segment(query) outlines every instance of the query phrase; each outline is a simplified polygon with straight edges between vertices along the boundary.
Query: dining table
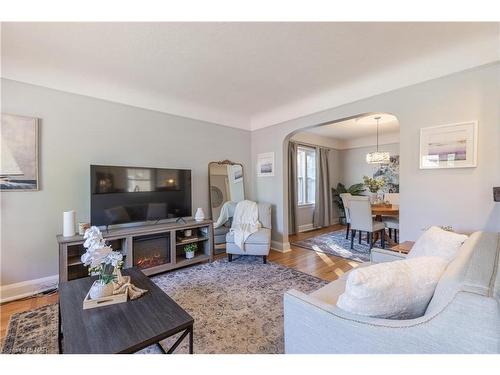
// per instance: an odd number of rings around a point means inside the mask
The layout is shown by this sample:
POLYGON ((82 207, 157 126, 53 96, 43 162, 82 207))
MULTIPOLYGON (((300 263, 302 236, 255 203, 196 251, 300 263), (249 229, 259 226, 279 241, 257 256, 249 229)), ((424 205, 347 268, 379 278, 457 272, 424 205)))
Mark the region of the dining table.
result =
MULTIPOLYGON (((371 207, 372 215, 374 215, 376 221, 382 221, 382 216, 388 216, 399 217, 399 205, 389 204, 391 205, 379 204, 372 204, 371 207)), ((385 241, 391 245, 395 242, 385 233, 385 241)), ((374 233, 374 242, 377 242, 379 237, 378 233, 374 233)))
POLYGON ((399 205, 392 205, 376 204, 372 204, 371 207, 372 213, 375 217, 376 215, 376 220, 381 221, 382 216, 394 216, 399 217, 399 205))

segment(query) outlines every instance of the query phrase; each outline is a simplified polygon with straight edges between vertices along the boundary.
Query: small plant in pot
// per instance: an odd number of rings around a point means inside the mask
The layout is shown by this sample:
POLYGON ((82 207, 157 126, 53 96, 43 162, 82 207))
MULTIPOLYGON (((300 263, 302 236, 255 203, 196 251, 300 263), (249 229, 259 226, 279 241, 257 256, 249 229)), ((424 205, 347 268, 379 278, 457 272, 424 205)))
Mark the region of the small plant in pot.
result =
POLYGON ((185 253, 186 259, 190 259, 194 258, 195 252, 197 249, 197 244, 195 243, 190 243, 192 244, 185 245, 184 248, 183 247, 185 253))
POLYGON ((116 271, 123 267, 122 254, 114 250, 106 244, 98 227, 93 226, 86 231, 84 236, 85 242, 83 246, 88 250, 80 257, 85 266, 89 266, 89 275, 97 275, 100 277, 93 284, 89 292, 91 300, 112 295, 113 291, 113 281, 117 278, 116 271))

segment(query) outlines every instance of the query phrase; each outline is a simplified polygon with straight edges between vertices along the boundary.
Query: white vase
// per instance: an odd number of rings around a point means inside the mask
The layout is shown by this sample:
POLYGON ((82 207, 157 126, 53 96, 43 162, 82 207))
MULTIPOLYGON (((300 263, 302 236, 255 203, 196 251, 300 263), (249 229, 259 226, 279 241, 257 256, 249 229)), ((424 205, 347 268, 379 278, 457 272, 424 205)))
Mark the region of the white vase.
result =
POLYGON ((96 280, 92 285, 91 289, 89 294, 91 299, 96 299, 104 297, 111 296, 113 293, 113 283, 103 284, 100 280, 96 280))
POLYGON ((194 258, 194 256, 195 252, 193 251, 191 252, 185 252, 186 258, 186 259, 190 259, 194 258))
POLYGON ((370 192, 368 193, 369 199, 371 204, 375 204, 377 200, 377 193, 370 192))
POLYGON ((202 208, 198 208, 195 214, 195 220, 198 221, 203 221, 205 219, 205 215, 203 210, 202 208))

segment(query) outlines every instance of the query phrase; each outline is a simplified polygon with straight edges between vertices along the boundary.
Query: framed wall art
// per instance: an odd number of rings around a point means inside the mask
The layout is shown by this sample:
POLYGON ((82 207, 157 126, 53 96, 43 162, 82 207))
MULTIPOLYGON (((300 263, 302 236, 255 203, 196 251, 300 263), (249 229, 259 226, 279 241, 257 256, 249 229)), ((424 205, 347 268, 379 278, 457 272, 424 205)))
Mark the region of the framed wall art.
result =
POLYGON ((0 191, 34 191, 39 190, 39 162, 38 158, 39 144, 38 146, 39 119, 35 118, 9 114, 1 114, 0 137, 1 156, 0 163, 0 191))
POLYGON ((462 168, 473 167, 477 167, 477 153, 478 125, 477 121, 471 121, 456 124, 444 125, 424 128, 420 129, 420 169, 462 168))
POLYGON ((275 157, 274 152, 269 152, 267 153, 262 153, 257 155, 257 177, 265 177, 274 176, 275 162, 275 157))

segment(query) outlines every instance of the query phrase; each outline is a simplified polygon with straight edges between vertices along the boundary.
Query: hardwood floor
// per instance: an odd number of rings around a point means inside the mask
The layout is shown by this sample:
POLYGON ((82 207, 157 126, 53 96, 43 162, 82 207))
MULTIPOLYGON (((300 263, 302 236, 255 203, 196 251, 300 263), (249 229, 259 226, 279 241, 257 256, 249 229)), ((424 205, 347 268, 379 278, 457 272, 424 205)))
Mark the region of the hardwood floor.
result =
MULTIPOLYGON (((272 250, 268 258, 269 260, 317 277, 328 281, 332 281, 336 279, 346 272, 357 267, 359 263, 351 260, 342 258, 311 250, 305 249, 291 245, 291 252, 283 253, 272 250)), ((338 224, 332 226, 293 235, 288 238, 290 242, 305 239, 329 232, 341 230, 345 230, 345 226, 338 224)))
POLYGON ((31 298, 23 299, 6 303, 0 305, 0 342, 2 342, 7 332, 8 323, 11 316, 16 313, 27 311, 41 307, 50 304, 57 303, 58 299, 58 293, 52 293, 46 295, 36 296, 31 298))
MULTIPOLYGON (((329 281, 334 280, 346 272, 358 266, 360 264, 354 261, 294 246, 292 246, 292 251, 285 253, 271 250, 268 260, 297 270, 317 277, 329 281)), ((49 294, 6 303, 0 306, 0 340, 2 343, 6 333, 10 316, 16 313, 30 310, 58 302, 58 293, 49 294)), ((301 233, 290 237, 290 241, 305 239, 321 234, 339 230, 345 230, 345 227, 341 225, 336 225, 325 228, 301 233)), ((215 258, 225 257, 220 255, 215 258)))

